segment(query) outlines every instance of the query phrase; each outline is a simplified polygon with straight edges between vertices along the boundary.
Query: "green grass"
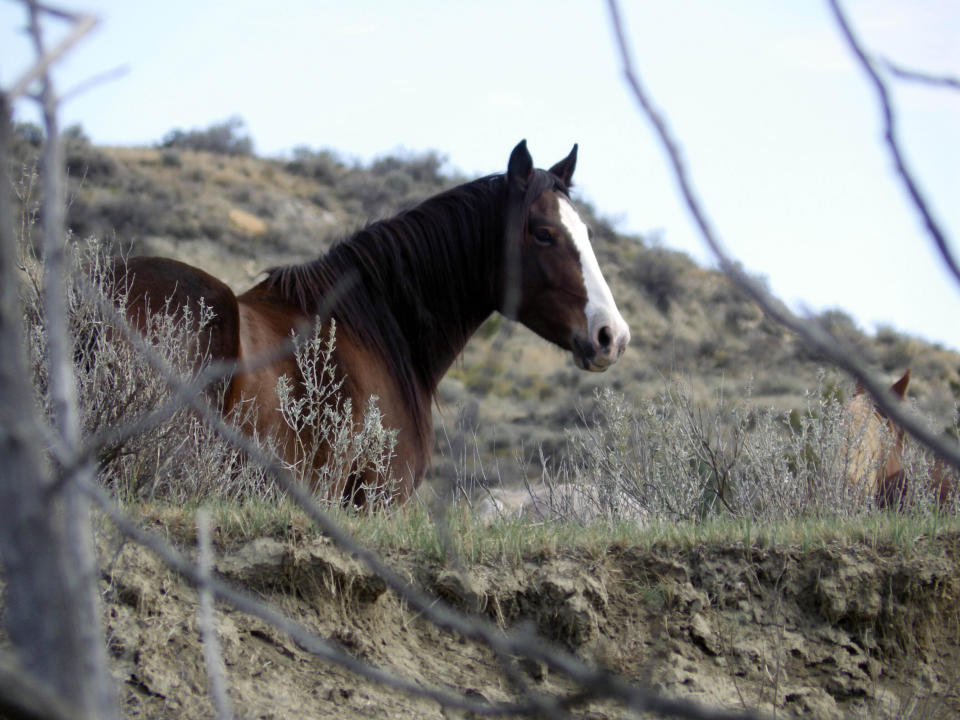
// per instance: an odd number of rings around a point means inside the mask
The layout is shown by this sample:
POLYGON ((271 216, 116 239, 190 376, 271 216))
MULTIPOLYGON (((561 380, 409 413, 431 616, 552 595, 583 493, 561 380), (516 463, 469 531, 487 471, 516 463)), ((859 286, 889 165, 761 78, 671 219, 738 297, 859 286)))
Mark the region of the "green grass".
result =
POLYGON ((645 528, 641 536, 644 545, 687 551, 702 547, 739 545, 743 547, 781 549, 789 548, 805 552, 836 546, 859 545, 877 550, 891 551, 908 556, 914 552, 935 551, 934 545, 928 542, 943 533, 960 533, 960 517, 931 514, 901 515, 893 513, 876 512, 851 518, 831 517, 790 519, 774 522, 761 522, 749 519, 739 519, 723 516, 696 523, 656 523, 645 528))
MULTIPOLYGON (((520 565, 527 560, 566 554, 599 557, 618 547, 681 553, 731 547, 808 552, 831 547, 856 546, 907 556, 940 552, 935 541, 940 535, 960 535, 960 517, 875 513, 853 518, 804 518, 764 523, 721 516, 698 523, 653 522, 643 527, 632 523, 604 523, 547 522, 521 518, 506 519, 485 525, 476 519, 466 504, 456 504, 447 512, 437 515, 421 504, 413 503, 390 512, 360 513, 338 507, 325 510, 363 545, 385 553, 411 554, 432 561, 520 565)), ((235 546, 264 535, 293 543, 310 541, 321 534, 303 511, 287 498, 274 503, 255 499, 241 503, 219 500, 204 503, 211 513, 216 543, 222 548, 235 546)), ((194 543, 196 504, 179 505, 145 502, 128 504, 128 510, 178 543, 194 543)))

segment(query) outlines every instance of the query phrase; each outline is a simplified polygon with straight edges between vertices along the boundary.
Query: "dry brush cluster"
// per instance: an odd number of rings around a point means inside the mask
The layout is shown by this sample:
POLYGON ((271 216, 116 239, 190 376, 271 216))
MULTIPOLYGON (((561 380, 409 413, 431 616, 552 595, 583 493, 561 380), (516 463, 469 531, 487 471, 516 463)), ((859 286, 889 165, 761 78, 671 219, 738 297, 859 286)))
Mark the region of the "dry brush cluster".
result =
MULTIPOLYGON (((108 246, 93 238, 70 243, 66 294, 73 362, 83 438, 96 445, 99 482, 121 501, 152 499, 181 505, 215 498, 235 501, 276 500, 283 494, 246 452, 223 439, 205 418, 185 404, 177 388, 164 377, 170 372, 189 388, 193 400, 208 401, 214 408, 222 406, 228 368, 212 368, 210 357, 198 343, 198 332, 214 320, 213 311, 202 305, 196 318, 189 307, 166 307, 162 313, 147 313, 140 337, 133 337, 125 321, 129 289, 115 281, 116 259, 108 246)), ((296 462, 284 463, 287 470, 317 489, 317 500, 323 502, 330 495, 325 489, 341 485, 348 474, 368 468, 380 475, 386 474, 396 435, 383 427, 376 399, 372 397, 360 423, 355 421, 350 401, 341 399, 332 357, 334 347, 333 326, 325 334, 319 325, 308 336, 292 338, 291 348, 299 371, 299 381, 283 375, 277 385, 281 417, 297 439, 296 462), (307 476, 321 452, 328 456, 317 477, 307 476)), ((26 242, 21 242, 19 263, 27 280, 23 287, 25 327, 36 398, 45 416, 51 417, 53 410, 49 390, 50 368, 41 288, 43 265, 26 242)), ((251 426, 256 407, 242 402, 227 419, 237 427, 251 426)), ((266 454, 272 452, 276 439, 256 437, 252 438, 266 454)))
MULTIPOLYGON (((877 510, 878 499, 869 480, 883 471, 887 452, 865 452, 868 428, 878 433, 875 447, 889 449, 896 444, 895 434, 883 423, 870 427, 849 412, 840 389, 822 379, 820 386, 808 393, 806 407, 788 411, 751 407, 748 399, 732 400, 719 392, 712 406, 697 406, 682 383, 672 384, 654 397, 632 402, 623 394, 609 389, 598 390, 595 416, 569 435, 569 456, 557 471, 544 473, 555 483, 579 483, 587 513, 619 521, 630 519, 695 522, 720 515, 749 520, 774 522, 790 518, 850 517, 877 510)), ((907 442, 901 456, 907 482, 903 508, 918 513, 954 512, 957 506, 956 489, 944 503, 929 482, 936 458, 920 444, 907 442)))

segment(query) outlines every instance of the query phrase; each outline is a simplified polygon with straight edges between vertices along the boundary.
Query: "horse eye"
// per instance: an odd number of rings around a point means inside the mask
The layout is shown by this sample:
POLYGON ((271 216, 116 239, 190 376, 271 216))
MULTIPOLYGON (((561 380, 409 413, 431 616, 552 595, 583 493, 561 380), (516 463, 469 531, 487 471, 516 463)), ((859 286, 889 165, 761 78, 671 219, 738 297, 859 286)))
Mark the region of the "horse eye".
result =
POLYGON ((534 231, 534 237, 537 243, 543 246, 551 246, 555 244, 555 239, 551 233, 546 229, 542 228, 534 231))

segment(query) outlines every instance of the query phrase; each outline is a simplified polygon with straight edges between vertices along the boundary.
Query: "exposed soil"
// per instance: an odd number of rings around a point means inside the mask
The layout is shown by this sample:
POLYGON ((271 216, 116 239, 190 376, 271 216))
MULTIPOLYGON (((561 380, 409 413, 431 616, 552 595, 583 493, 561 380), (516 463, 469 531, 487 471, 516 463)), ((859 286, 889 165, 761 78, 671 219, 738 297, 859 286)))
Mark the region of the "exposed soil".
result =
MULTIPOLYGON (((531 622, 547 637, 587 659, 668 694, 730 708, 754 708, 783 717, 960 717, 958 600, 960 596, 960 536, 950 534, 928 541, 908 558, 901 552, 841 544, 816 550, 713 547, 687 551, 617 547, 598 558, 569 553, 531 559, 516 567, 481 565, 457 571, 405 554, 388 558, 397 570, 459 609, 477 611, 507 628, 531 622)), ((293 546, 264 537, 221 554, 218 572, 266 599, 311 630, 367 662, 423 684, 464 692, 475 699, 508 700, 511 689, 490 650, 436 629, 412 611, 358 563, 322 540, 293 546)), ((196 618, 196 592, 146 552, 129 544, 104 550, 109 566, 104 580, 109 641, 126 717, 213 717, 196 618)), ((218 625, 235 712, 244 718, 462 717, 434 702, 385 689, 318 660, 265 623, 218 603, 218 625)), ((544 693, 571 690, 566 678, 530 663, 517 666, 528 682, 544 693)), ((611 702, 579 706, 576 714, 592 718, 623 717, 630 713, 611 702)))

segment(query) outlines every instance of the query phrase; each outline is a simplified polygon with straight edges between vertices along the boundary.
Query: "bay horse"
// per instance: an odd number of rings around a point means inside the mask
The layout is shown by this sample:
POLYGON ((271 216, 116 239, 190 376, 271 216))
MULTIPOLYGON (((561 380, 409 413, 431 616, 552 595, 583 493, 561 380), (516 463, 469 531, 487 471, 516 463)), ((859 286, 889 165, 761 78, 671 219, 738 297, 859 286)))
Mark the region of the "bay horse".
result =
MULTIPOLYGON (((603 372, 621 357, 630 339, 629 328, 620 313, 591 246, 589 230, 569 197, 578 146, 548 170, 536 169, 524 140, 510 152, 506 173, 483 177, 436 195, 390 219, 375 222, 342 241, 314 261, 271 269, 264 280, 239 296, 205 271, 164 258, 134 258, 122 278, 141 307, 169 299, 171 305, 196 305, 201 297, 219 318, 203 339, 214 360, 245 360, 269 354, 305 324, 336 322, 334 359, 341 396, 349 397, 358 423, 371 395, 378 398, 384 426, 398 431, 389 479, 372 477, 368 471, 352 473, 329 491, 332 499, 364 506, 371 491, 385 492, 400 503, 409 497, 427 471, 433 443, 431 408, 440 381, 478 327, 495 311, 519 322, 562 349, 570 351, 578 368, 603 372)), ((296 439, 280 415, 277 380, 286 374, 298 388, 304 383, 293 357, 288 356, 256 368, 234 373, 226 393, 224 414, 251 398, 258 408, 253 426, 261 437, 273 437, 288 463, 296 463, 296 439)))
MULTIPOLYGON (((874 403, 861 384, 857 383, 853 394, 844 407, 844 412, 849 421, 846 440, 846 476, 848 487, 859 489, 864 497, 872 497, 877 507, 885 509, 900 509, 905 498, 906 488, 906 479, 902 461, 905 439, 905 434, 902 428, 892 422, 883 410, 874 403)), ((891 385, 890 391, 900 400, 904 400, 910 377, 908 368, 903 376, 891 385)))

